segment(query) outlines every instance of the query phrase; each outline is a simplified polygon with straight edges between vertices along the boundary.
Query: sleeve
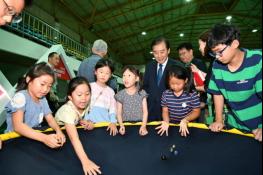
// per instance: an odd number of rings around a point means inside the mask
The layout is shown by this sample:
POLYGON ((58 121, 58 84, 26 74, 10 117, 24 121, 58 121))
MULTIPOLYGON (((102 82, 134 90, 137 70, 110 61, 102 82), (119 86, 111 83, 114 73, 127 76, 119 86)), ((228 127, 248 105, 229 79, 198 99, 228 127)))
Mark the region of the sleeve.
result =
POLYGON ((122 91, 118 92, 115 96, 116 101, 117 101, 122 104, 123 104, 123 93, 122 92, 124 91, 122 91))
POLYGON ((200 102, 200 97, 197 92, 194 92, 191 97, 191 106, 193 109, 200 108, 201 103, 200 102))
POLYGON ((255 87, 257 95, 261 98, 262 101, 262 61, 260 61, 258 68, 259 71, 255 78, 255 87))
POLYGON ((161 106, 163 107, 167 107, 168 105, 167 106, 167 101, 166 97, 167 91, 166 91, 164 92, 163 92, 161 100, 161 106))
POLYGON ((44 98, 42 103, 44 111, 44 116, 47 116, 48 114, 52 114, 52 112, 50 108, 46 99, 47 98, 44 98))
POLYGON ((214 69, 213 69, 211 78, 209 84, 207 92, 214 95, 221 95, 221 93, 216 83, 216 77, 215 79, 214 69))
POLYGON ((66 105, 65 105, 61 107, 57 112, 55 116, 56 121, 59 122, 65 123, 68 124, 75 124, 75 120, 77 116, 76 117, 76 112, 71 109, 71 108, 66 105))
POLYGON ((141 90, 139 93, 141 97, 142 101, 143 99, 148 97, 148 95, 145 90, 141 90))
POLYGON ((110 105, 109 112, 110 122, 113 123, 117 123, 116 114, 116 109, 117 111, 116 107, 117 103, 116 105, 116 101, 114 97, 114 91, 112 90, 110 98, 110 105))
POLYGON ((16 112, 20 110, 24 112, 25 112, 26 102, 26 98, 24 94, 20 92, 16 93, 12 99, 7 105, 5 108, 7 113, 10 113, 11 114, 16 112))

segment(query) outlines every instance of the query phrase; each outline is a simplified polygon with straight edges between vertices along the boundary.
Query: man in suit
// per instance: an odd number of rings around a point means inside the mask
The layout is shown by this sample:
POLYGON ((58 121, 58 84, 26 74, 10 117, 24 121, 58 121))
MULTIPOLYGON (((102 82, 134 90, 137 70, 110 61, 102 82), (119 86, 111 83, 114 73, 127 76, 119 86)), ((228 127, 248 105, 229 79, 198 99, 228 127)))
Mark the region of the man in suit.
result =
POLYGON ((143 88, 148 94, 148 107, 149 115, 148 120, 151 121, 158 121, 162 120, 162 115, 161 100, 162 94, 167 88, 166 77, 167 69, 172 65, 176 64, 180 64, 180 63, 176 61, 169 58, 170 50, 170 46, 169 42, 166 38, 162 37, 158 37, 152 42, 151 46, 153 54, 155 59, 148 64, 145 71, 143 88))

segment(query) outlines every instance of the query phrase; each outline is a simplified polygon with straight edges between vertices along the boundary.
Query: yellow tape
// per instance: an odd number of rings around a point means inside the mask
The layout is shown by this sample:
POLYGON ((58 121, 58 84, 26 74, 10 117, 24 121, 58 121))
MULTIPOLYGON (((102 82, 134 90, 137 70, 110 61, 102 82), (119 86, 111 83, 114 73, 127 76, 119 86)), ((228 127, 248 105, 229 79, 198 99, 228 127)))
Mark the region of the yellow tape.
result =
MULTIPOLYGON (((17 138, 21 136, 15 132, 11 132, 9 133, 0 135, 0 139, 4 141, 11 139, 17 138)), ((254 135, 252 134, 246 134, 236 129, 233 129, 229 130, 225 130, 221 131, 224 132, 232 134, 240 135, 248 137, 254 137, 254 135)), ((189 127, 203 129, 209 130, 209 129, 205 124, 197 123, 189 123, 188 126, 189 127)), ((106 123, 99 123, 95 124, 95 128, 107 127, 110 124, 105 122, 106 123)), ((124 123, 125 126, 139 126, 143 123, 139 122, 137 123, 124 123)), ((147 124, 149 126, 156 126, 161 124, 161 122, 152 122, 147 124)), ((50 128, 44 131, 37 131, 40 132, 49 132, 54 130, 50 128)), ((174 126, 178 127, 180 125, 178 124, 170 124, 170 126, 174 126)), ((82 128, 84 127, 80 126, 76 128, 82 128)), ((63 130, 66 128, 64 127, 60 128, 63 130)))

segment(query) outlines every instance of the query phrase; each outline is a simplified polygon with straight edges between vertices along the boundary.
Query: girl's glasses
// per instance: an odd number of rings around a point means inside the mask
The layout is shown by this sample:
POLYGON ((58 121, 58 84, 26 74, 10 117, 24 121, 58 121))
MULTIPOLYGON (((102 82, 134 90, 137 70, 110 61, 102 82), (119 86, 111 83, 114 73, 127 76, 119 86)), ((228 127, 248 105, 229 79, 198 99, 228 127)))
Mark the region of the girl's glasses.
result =
POLYGON ((2 1, 4 2, 6 6, 5 11, 5 15, 7 16, 11 16, 12 18, 12 19, 11 23, 14 24, 20 23, 22 21, 22 17, 21 14, 17 14, 14 7, 13 6, 9 6, 5 1, 5 0, 2 1))

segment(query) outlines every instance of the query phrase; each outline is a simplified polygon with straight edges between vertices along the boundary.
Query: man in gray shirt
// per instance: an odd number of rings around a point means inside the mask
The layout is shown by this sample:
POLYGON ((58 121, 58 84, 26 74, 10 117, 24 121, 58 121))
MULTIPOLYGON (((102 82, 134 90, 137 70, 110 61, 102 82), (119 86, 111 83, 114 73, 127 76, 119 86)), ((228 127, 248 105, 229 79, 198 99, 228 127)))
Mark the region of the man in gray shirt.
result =
MULTIPOLYGON (((108 47, 107 43, 103 40, 99 39, 94 42, 92 49, 92 55, 84 60, 80 65, 79 69, 78 70, 78 76, 80 76, 84 77, 91 83, 96 81, 95 74, 95 67, 98 61, 103 58, 107 55, 108 47)), ((117 87, 116 79, 114 79, 113 77, 109 80, 108 84, 116 93, 117 87)))
POLYGON ((78 72, 78 76, 80 76, 84 77, 91 83, 96 81, 94 73, 95 71, 95 66, 99 60, 103 58, 107 55, 107 51, 108 47, 106 42, 100 39, 95 41, 92 48, 92 52, 93 54, 89 57, 84 60, 80 65, 78 72))

